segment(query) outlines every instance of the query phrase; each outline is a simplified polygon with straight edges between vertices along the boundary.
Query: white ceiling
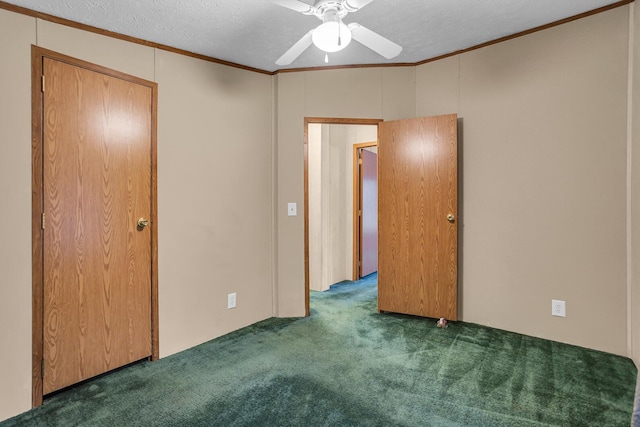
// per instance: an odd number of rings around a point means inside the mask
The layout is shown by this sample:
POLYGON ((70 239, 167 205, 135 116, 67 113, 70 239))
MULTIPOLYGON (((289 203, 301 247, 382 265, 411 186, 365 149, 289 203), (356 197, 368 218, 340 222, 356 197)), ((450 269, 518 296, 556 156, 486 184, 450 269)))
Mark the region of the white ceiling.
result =
MULTIPOLYGON (((5 2, 99 28, 219 59, 267 71, 275 71, 280 68, 274 62, 309 30, 320 24, 318 19, 274 4, 269 0, 63 0, 53 1, 31 0, 5 0, 5 2)), ((402 54, 389 61, 356 42, 352 43, 342 51, 330 55, 330 66, 356 64, 414 63, 463 49, 553 22, 617 2, 616 0, 376 0, 360 10, 345 17, 344 23, 356 22, 403 46, 402 54)), ((312 46, 287 68, 298 68, 324 66, 324 53, 312 46)), ((303 0, 312 5, 314 0, 303 0)))

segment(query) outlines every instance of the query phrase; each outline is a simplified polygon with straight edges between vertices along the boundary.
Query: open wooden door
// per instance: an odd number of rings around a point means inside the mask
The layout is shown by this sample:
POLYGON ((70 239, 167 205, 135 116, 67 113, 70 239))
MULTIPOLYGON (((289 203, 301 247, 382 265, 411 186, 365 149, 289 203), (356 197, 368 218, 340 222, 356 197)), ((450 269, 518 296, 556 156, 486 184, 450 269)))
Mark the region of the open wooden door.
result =
POLYGON ((379 192, 379 257, 378 262, 379 310, 436 318, 457 319, 457 115, 445 115, 433 117, 385 122, 379 124, 378 160, 379 192))

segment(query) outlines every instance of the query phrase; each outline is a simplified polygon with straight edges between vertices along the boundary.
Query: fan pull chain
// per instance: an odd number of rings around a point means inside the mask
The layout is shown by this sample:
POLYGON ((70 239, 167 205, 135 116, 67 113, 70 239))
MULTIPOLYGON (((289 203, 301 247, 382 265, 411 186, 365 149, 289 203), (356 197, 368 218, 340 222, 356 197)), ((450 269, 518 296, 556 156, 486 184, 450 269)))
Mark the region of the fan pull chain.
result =
MULTIPOLYGON (((337 42, 338 46, 342 46, 341 33, 341 27, 342 26, 338 25, 338 40, 337 42)), ((324 62, 327 63, 328 63, 328 53, 325 53, 325 58, 324 62)), ((339 20, 338 23, 341 24, 341 20, 339 20)))

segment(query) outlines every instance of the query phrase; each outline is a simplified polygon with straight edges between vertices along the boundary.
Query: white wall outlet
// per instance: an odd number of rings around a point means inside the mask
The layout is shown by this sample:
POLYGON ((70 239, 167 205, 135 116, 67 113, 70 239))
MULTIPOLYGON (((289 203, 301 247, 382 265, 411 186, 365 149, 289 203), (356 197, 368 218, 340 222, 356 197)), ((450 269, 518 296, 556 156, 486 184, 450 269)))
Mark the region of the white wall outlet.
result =
POLYGON ((566 317, 566 302, 561 300, 552 300, 552 314, 553 316, 562 317, 566 317))
POLYGON ((227 308, 230 309, 235 308, 236 306, 236 293, 230 293, 232 294, 228 294, 228 301, 227 308))
POLYGON ((287 212, 288 212, 288 216, 297 216, 297 207, 296 203, 288 203, 288 207, 287 212))

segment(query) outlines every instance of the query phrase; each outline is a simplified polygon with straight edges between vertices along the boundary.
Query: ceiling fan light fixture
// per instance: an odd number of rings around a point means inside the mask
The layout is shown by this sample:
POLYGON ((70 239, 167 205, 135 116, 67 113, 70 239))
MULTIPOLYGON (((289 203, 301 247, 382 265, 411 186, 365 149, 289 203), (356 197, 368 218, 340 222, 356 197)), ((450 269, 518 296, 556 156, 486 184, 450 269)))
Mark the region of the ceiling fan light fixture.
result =
POLYGON ((342 20, 351 12, 356 12, 374 0, 314 0, 314 6, 310 5, 311 0, 269 0, 275 3, 306 15, 312 15, 322 20, 322 24, 310 30, 277 60, 276 64, 280 66, 289 65, 294 61, 308 48, 313 44, 325 53, 324 58, 328 64, 328 53, 337 52, 347 47, 352 39, 387 59, 393 59, 401 53, 402 47, 379 34, 355 22, 345 25, 342 20))
POLYGON ((345 48, 351 41, 352 37, 350 29, 342 21, 337 11, 333 10, 329 10, 325 12, 324 18, 324 22, 313 31, 312 38, 313 44, 325 52, 336 52, 345 48))

